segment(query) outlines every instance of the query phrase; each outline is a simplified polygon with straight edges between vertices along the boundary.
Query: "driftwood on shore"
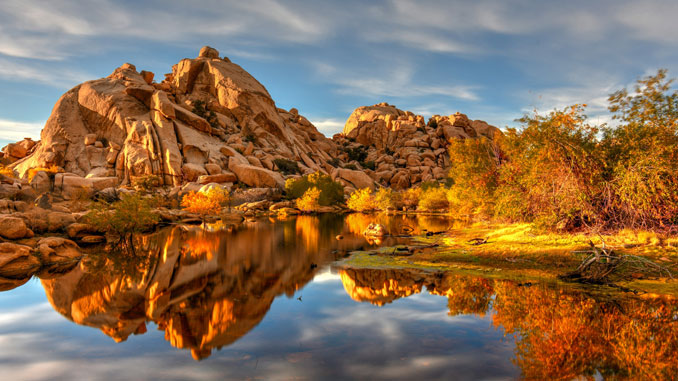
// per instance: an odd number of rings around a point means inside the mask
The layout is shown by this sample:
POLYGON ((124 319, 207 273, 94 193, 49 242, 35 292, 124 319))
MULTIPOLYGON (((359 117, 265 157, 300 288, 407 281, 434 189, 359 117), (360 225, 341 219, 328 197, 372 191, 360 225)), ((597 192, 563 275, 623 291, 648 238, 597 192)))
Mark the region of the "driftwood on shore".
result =
POLYGON ((647 259, 639 256, 618 253, 606 246, 605 242, 601 237, 602 247, 598 247, 591 241, 589 241, 590 250, 578 252, 589 254, 574 271, 559 276, 560 279, 585 283, 608 284, 613 276, 624 278, 625 276, 639 273, 657 277, 666 276, 673 279, 673 276, 670 270, 647 259))

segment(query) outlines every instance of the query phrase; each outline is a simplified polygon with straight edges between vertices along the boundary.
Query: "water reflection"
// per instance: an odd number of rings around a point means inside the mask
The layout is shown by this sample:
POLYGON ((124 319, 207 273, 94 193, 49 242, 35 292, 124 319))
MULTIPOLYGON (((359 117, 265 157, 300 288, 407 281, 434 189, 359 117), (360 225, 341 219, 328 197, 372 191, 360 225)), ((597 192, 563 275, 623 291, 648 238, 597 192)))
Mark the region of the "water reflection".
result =
POLYGON ((424 273, 414 270, 395 270, 350 269, 341 271, 341 278, 347 292, 355 301, 364 301, 379 305, 419 292, 424 287, 431 293, 447 297, 450 316, 472 314, 482 317, 490 313, 493 325, 516 337, 515 363, 521 368, 523 376, 528 379, 572 379, 580 377, 591 378, 598 374, 608 379, 673 379, 678 373, 678 301, 670 297, 650 296, 643 298, 623 296, 594 296, 568 289, 508 281, 500 281, 474 276, 437 273, 424 273))
MULTIPOLYGON (((40 279, 49 302, 56 311, 77 324, 97 328, 118 342, 146 332, 153 322, 172 346, 190 351, 197 361, 210 356, 215 349, 233 345, 261 324, 279 295, 292 296, 323 271, 314 283, 318 288, 324 278, 333 284, 315 294, 304 292, 304 301, 315 301, 315 305, 304 304, 305 314, 290 317, 301 321, 302 330, 277 339, 290 347, 297 339, 317 352, 281 350, 284 361, 295 364, 311 362, 311 352, 327 361, 361 355, 366 363, 351 361, 351 367, 364 377, 382 364, 398 362, 407 355, 419 356, 421 370, 435 363, 437 377, 449 376, 451 367, 472 364, 479 367, 467 376, 514 375, 504 364, 485 366, 482 353, 492 353, 497 364, 511 356, 501 354, 507 342, 515 347, 512 360, 526 379, 568 379, 601 375, 607 378, 664 379, 678 375, 678 302, 668 297, 602 297, 551 285, 529 284, 451 273, 434 273, 417 270, 336 268, 333 276, 326 269, 345 252, 370 245, 359 233, 371 222, 383 223, 394 235, 412 227, 416 232, 446 230, 450 221, 430 217, 372 216, 356 214, 347 216, 304 216, 282 220, 249 222, 239 226, 175 227, 137 238, 135 254, 92 253, 69 272, 40 279), (377 355, 371 352, 386 344, 394 351, 377 355), (365 334, 381 331, 383 343, 365 334), (414 302, 415 308, 402 308, 403 298, 414 302), (424 309, 422 302, 435 301, 434 309, 424 309), (496 336, 507 335, 507 341, 502 343, 496 336), (459 331, 467 332, 473 338, 464 338, 459 331)), ((267 336, 257 339, 264 356, 267 346, 284 346, 267 336)), ((378 374, 397 379, 405 374, 392 368, 378 374)), ((403 241, 391 238, 383 244, 394 244, 403 241)), ((289 328, 276 325, 273 333, 289 328)))
MULTIPOLYGON (((148 321, 156 323, 165 333, 165 337, 174 347, 189 349, 196 360, 210 356, 212 350, 234 342, 247 333, 262 320, 277 295, 284 294, 289 296, 312 279, 319 266, 335 259, 334 249, 350 250, 365 242, 351 235, 338 243, 330 234, 321 234, 318 227, 321 223, 318 217, 304 217, 275 224, 264 221, 251 222, 225 232, 217 226, 207 230, 196 227, 177 227, 152 235, 138 238, 135 254, 112 256, 103 253, 91 255, 74 270, 58 278, 41 280, 49 301, 57 311, 76 323, 98 328, 118 342, 126 340, 130 335, 145 333, 148 321)), ((326 219, 327 226, 337 222, 326 219)))

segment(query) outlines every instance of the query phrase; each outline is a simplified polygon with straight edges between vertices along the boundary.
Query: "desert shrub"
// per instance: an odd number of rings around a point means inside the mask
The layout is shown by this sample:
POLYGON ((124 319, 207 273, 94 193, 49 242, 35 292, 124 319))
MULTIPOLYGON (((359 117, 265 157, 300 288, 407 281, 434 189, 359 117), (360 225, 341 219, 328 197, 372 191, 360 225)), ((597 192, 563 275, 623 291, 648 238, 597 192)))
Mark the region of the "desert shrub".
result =
POLYGON ((494 201, 499 175, 499 165, 502 158, 502 154, 497 143, 486 138, 482 137, 477 139, 453 140, 449 145, 450 167, 447 185, 450 189, 447 194, 450 209, 459 217, 471 217, 475 216, 488 217, 494 215, 494 201))
POLYGON ((435 129, 438 125, 436 120, 430 117, 427 123, 427 127, 428 126, 435 129))
POLYGON ((159 218, 152 210, 150 203, 147 199, 138 194, 124 194, 120 200, 112 203, 101 201, 94 202, 91 209, 85 216, 85 221, 101 231, 105 231, 113 233, 119 236, 123 240, 129 240, 132 234, 146 231, 155 225, 159 218))
POLYGON ((362 162, 363 167, 367 169, 374 170, 375 170, 376 166, 375 162, 373 161, 368 161, 363 163, 362 162))
POLYGON ((347 164, 346 164, 342 167, 346 169, 357 170, 357 169, 356 165, 355 165, 351 163, 347 164))
POLYGON ((391 156, 396 152, 388 147, 385 147, 384 149, 384 153, 388 155, 392 155, 391 156))
POLYGON ((343 202, 344 198, 344 193, 343 186, 340 182, 333 181, 329 175, 322 174, 320 171, 312 174, 303 176, 295 179, 289 178, 285 184, 285 190, 289 199, 296 199, 301 197, 305 194, 307 190, 314 187, 320 189, 320 194, 318 199, 319 205, 326 206, 337 204, 343 202))
POLYGON ((364 212, 376 210, 377 206, 371 188, 363 188, 355 191, 349 196, 347 203, 347 207, 352 210, 359 212, 364 212))
POLYGON ((143 175, 145 176, 140 176, 133 179, 132 184, 136 189, 145 192, 150 192, 154 189, 162 185, 162 180, 159 176, 155 175, 143 175))
POLYGON ((29 183, 35 176, 38 172, 45 172, 51 177, 52 177, 57 173, 59 173, 63 172, 63 168, 56 166, 51 166, 49 167, 37 167, 29 169, 27 175, 28 173, 28 179, 29 183))
POLYGON ((15 177, 15 172, 10 168, 4 165, 0 165, 0 175, 3 175, 9 177, 15 177))
POLYGON ((415 209, 418 205, 422 190, 418 187, 416 188, 410 188, 404 191, 400 195, 400 205, 409 209, 415 209))
POLYGON ((437 188, 441 186, 441 185, 439 182, 430 180, 431 181, 426 181, 421 183, 419 186, 420 187, 422 191, 426 191, 432 188, 437 188))
POLYGON ((344 150, 347 154, 349 159, 349 161, 356 161, 360 163, 364 162, 367 157, 367 152, 364 146, 360 145, 355 147, 349 148, 344 148, 344 150))
POLYGON ((608 218, 629 227, 648 227, 675 224, 678 213, 678 173, 675 169, 678 165, 678 90, 671 91, 672 80, 667 79, 666 70, 659 70, 656 75, 640 79, 631 94, 625 89, 616 92, 609 97, 610 106, 609 110, 614 113, 613 118, 619 121, 620 125, 613 129, 606 129, 602 145, 606 158, 609 189, 605 212, 608 218))
POLYGON ((571 229, 582 227, 595 221, 597 215, 596 204, 602 181, 602 164, 597 140, 598 128, 587 123, 583 106, 576 105, 563 110, 556 110, 546 115, 527 115, 519 120, 525 125, 521 130, 509 129, 502 140, 501 148, 508 158, 501 166, 498 181, 496 213, 499 215, 537 222, 545 227, 557 227, 561 229, 571 229))
POLYGON ((196 100, 193 104, 192 112, 197 115, 203 118, 214 128, 219 127, 218 120, 216 113, 212 110, 208 110, 204 101, 200 100, 196 100))
POLYGON ((339 167, 341 164, 341 160, 340 160, 337 158, 333 158, 327 162, 334 167, 339 167))
POLYGON ((290 174, 294 174, 301 173, 297 162, 290 160, 282 158, 278 158, 273 161, 276 166, 282 173, 287 175, 290 174))
POLYGON ((422 190, 418 204, 418 209, 423 210, 437 212, 447 212, 449 203, 448 204, 447 194, 448 190, 443 187, 432 187, 426 190, 422 190))
POLYGON ((218 214, 221 210, 229 202, 230 197, 227 191, 218 187, 213 187, 205 192, 190 192, 184 196, 181 202, 182 209, 191 213, 195 213, 200 215, 204 222, 206 215, 213 215, 218 214))
POLYGON ((246 142, 251 142, 253 143, 257 141, 257 137, 254 134, 250 133, 248 134, 246 134, 243 139, 246 142))
POLYGON ((296 200, 296 205, 298 209, 304 212, 313 212, 318 210, 319 204, 319 199, 321 194, 321 190, 316 187, 310 187, 301 197, 296 200))
POLYGON ((397 208, 399 198, 397 193, 393 191, 389 188, 381 188, 375 192, 374 196, 374 200, 376 209, 383 210, 387 210, 391 208, 397 208))

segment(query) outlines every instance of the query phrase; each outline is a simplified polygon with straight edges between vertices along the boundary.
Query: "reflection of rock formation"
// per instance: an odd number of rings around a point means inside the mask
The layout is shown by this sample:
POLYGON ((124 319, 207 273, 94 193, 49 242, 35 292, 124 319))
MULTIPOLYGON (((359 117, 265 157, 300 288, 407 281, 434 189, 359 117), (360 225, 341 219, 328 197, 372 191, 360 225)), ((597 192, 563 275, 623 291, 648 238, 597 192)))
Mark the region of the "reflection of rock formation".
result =
POLYGON ((424 278, 414 272, 397 270, 345 269, 340 271, 341 280, 346 291, 353 300, 360 302, 369 302, 375 305, 382 306, 399 298, 409 296, 413 294, 421 292, 424 278))
POLYGON ((130 334, 146 333, 146 323, 152 321, 165 331, 165 338, 178 348, 191 349, 194 358, 199 359, 209 356, 211 350, 232 343, 252 329, 263 319, 275 297, 283 293, 293 295, 296 290, 312 279, 316 270, 311 264, 325 263, 332 259, 330 246, 336 243, 328 233, 328 239, 314 238, 317 243, 307 248, 302 243, 308 241, 308 231, 294 227, 295 221, 274 225, 261 222, 247 224, 231 233, 203 231, 198 228, 175 228, 138 240, 137 256, 122 256, 114 261, 109 258, 92 256, 75 269, 61 277, 42 281, 49 300, 56 310, 74 322, 98 328, 117 341, 126 340, 130 334))

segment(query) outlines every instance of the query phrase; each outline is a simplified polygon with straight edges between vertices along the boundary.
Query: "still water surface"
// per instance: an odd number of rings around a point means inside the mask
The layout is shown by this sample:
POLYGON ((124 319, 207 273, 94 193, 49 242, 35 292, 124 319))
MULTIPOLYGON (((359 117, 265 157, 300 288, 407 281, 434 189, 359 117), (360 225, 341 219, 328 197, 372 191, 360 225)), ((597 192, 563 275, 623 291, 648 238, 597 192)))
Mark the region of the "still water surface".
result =
MULTIPOLYGON (((0 373, 5 380, 78 379, 447 379, 541 379, 590 377, 601 378, 670 379, 676 377, 678 346, 677 302, 663 297, 617 297, 602 299, 560 286, 529 284, 451 273, 434 273, 415 270, 345 269, 335 263, 351 250, 403 242, 392 239, 380 243, 368 242, 358 233, 376 217, 358 215, 325 217, 304 216, 283 221, 264 220, 204 231, 195 227, 175 227, 138 239, 136 254, 113 260, 105 253, 92 253, 70 271, 44 279, 36 279, 0 295, 0 373)), ((409 225, 417 230, 444 230, 450 222, 441 218, 379 217, 394 234, 409 225)))

